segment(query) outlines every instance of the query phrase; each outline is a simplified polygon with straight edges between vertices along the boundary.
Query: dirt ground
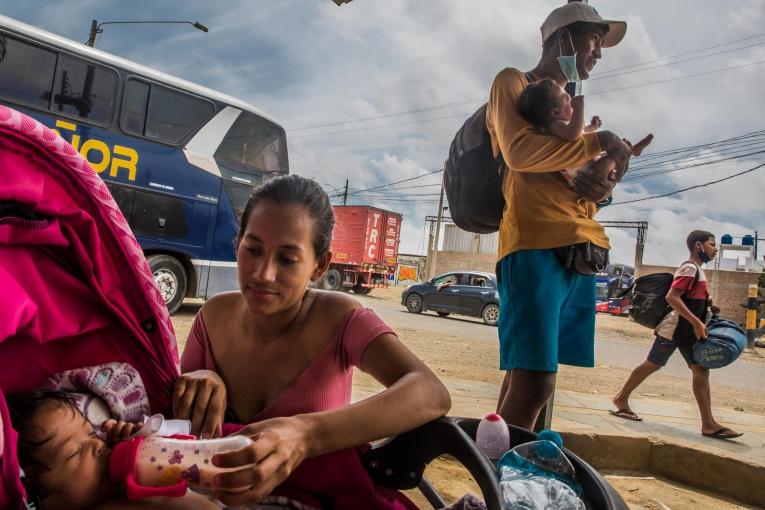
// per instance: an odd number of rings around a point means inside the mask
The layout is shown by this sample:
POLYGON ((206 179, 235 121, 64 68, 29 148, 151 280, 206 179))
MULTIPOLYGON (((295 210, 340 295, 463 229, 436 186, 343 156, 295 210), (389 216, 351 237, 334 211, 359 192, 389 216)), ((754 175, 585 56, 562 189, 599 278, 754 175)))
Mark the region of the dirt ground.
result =
MULTIPOLYGON (((462 337, 446 335, 425 329, 394 326, 399 337, 442 378, 500 384, 502 375, 499 371, 486 368, 497 366, 497 344, 485 342, 474 342, 467 344, 462 337)), ((587 392, 611 395, 615 394, 627 378, 631 369, 598 364, 596 370, 560 365, 556 388, 581 392, 587 387, 587 392)), ((750 389, 716 384, 713 388, 714 406, 756 414, 765 414, 765 394, 760 387, 754 386, 750 389)), ((694 402, 690 381, 690 374, 686 377, 677 377, 658 372, 641 385, 635 393, 640 396, 687 403, 694 402)), ((597 337, 615 338, 621 341, 646 346, 646 354, 653 340, 647 329, 623 317, 599 314, 596 321, 597 337)), ((375 289, 375 296, 390 301, 400 302, 401 288, 375 289)), ((762 348, 752 353, 744 352, 741 358, 765 365, 762 348)), ((374 381, 364 374, 358 374, 357 383, 375 385, 374 381)))
MULTIPOLYGON (((464 334, 452 333, 448 328, 471 328, 485 337, 496 334, 496 330, 483 325, 466 322, 438 323, 447 325, 447 330, 439 331, 422 325, 424 320, 410 314, 394 315, 395 321, 388 320, 406 345, 430 366, 437 375, 446 381, 459 381, 467 393, 476 385, 499 387, 502 373, 497 370, 497 343, 490 341, 466 341, 464 334)), ((650 477, 614 476, 608 478, 632 509, 680 509, 717 508, 721 509, 748 508, 703 493, 650 477)), ((595 370, 561 365, 556 387, 568 390, 609 395, 615 394, 629 375, 630 369, 600 364, 595 370)), ((439 459, 428 467, 425 474, 448 502, 467 492, 481 493, 469 474, 455 460, 439 459)), ((677 377, 658 372, 637 389, 638 396, 688 403, 694 402, 689 377, 677 377)), ((765 393, 755 387, 751 389, 715 384, 713 396, 715 406, 757 414, 765 414, 765 393)), ((598 338, 616 339, 620 342, 645 346, 647 351, 653 339, 646 329, 622 317, 598 315, 596 325, 598 338)), ((173 318, 181 352, 195 315, 201 305, 200 300, 189 300, 173 318)), ((401 286, 387 289, 375 289, 372 296, 361 298, 365 305, 376 309, 380 307, 400 307, 401 286)), ((359 372, 354 377, 354 391, 369 393, 379 390, 380 385, 369 376, 359 372)), ((744 353, 744 357, 752 362, 765 364, 764 350, 760 349, 752 353, 744 353)), ((417 490, 407 492, 421 508, 431 508, 417 490)))

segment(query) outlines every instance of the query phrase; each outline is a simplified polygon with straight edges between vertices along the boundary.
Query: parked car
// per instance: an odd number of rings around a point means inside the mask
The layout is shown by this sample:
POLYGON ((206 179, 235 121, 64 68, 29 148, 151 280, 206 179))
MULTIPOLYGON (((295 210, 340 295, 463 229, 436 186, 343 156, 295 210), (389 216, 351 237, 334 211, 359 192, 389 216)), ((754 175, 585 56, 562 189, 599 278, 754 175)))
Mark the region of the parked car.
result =
POLYGON ((452 314, 480 317, 487 325, 496 326, 499 318, 499 298, 496 279, 494 275, 490 273, 471 271, 457 271, 443 274, 423 283, 408 286, 402 294, 402 304, 411 313, 419 313, 430 310, 434 311, 440 316, 445 317, 452 314))

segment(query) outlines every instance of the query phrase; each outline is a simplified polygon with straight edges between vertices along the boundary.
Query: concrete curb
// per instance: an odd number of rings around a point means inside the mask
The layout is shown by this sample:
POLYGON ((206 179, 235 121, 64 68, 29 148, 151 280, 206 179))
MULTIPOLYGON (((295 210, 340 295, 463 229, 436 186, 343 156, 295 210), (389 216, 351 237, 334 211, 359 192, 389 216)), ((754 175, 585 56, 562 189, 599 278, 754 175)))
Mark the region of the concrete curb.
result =
POLYGON ((630 436, 595 433, 583 433, 563 432, 564 446, 598 470, 631 471, 649 473, 693 487, 720 494, 743 503, 759 506, 765 499, 765 467, 726 456, 710 453, 689 445, 668 442, 664 439, 654 436, 630 436))

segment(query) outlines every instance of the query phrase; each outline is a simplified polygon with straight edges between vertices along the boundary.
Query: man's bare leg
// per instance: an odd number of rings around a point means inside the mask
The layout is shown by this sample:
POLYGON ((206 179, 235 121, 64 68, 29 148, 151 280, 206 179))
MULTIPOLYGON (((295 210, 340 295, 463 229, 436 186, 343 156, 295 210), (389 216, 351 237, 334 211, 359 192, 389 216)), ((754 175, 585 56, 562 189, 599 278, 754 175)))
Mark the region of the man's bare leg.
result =
POLYGON ((500 410, 502 405, 504 401, 510 386, 511 375, 511 371, 506 371, 502 382, 498 399, 496 409, 497 414, 500 414, 500 410))
POLYGON ((506 391, 504 398, 499 407, 498 412, 506 422, 529 430, 533 429, 539 414, 553 392, 555 387, 556 373, 552 372, 534 371, 516 368, 506 374, 506 380, 509 374, 509 387, 506 391))

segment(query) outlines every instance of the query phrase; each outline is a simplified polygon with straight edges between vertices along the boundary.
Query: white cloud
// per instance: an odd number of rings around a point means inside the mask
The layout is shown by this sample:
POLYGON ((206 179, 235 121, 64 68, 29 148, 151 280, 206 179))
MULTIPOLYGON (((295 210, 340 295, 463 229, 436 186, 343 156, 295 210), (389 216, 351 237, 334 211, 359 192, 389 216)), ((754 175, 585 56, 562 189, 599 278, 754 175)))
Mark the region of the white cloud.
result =
MULTIPOLYGON (((162 3, 81 0, 49 1, 12 0, 3 3, 3 13, 79 41, 86 40, 90 19, 196 19, 210 27, 208 35, 178 27, 108 27, 99 43, 101 48, 247 100, 291 128, 378 116, 472 99, 477 101, 421 112, 311 130, 287 132, 292 171, 338 187, 348 179, 353 190, 411 177, 442 167, 452 137, 465 117, 487 96, 493 76, 503 67, 533 68, 541 46, 539 27, 547 13, 563 0, 358 0, 338 8, 331 0, 230 1, 225 6, 196 0, 170 6, 162 3)), ((601 115, 607 128, 634 139, 650 131, 656 136, 651 152, 718 140, 761 129, 765 103, 758 84, 765 82, 765 64, 654 85, 599 94, 604 91, 765 60, 765 45, 655 69, 597 80, 584 84, 587 113, 601 115)), ((592 78, 615 69, 752 36, 765 27, 765 3, 761 0, 732 0, 728 2, 592 0, 605 17, 626 19, 630 27, 622 44, 606 51, 592 78)), ((677 196, 606 209, 602 218, 649 221, 646 262, 674 263, 684 256, 684 234, 696 227, 739 235, 765 225, 759 193, 765 183, 765 171, 677 196)), ((749 167, 759 159, 682 171, 622 185, 616 192, 616 201, 648 196, 729 175, 749 167)), ((437 204, 394 202, 392 193, 387 202, 377 198, 374 203, 405 213, 401 251, 416 252, 421 244, 424 215, 436 214, 437 204)), ((634 232, 610 231, 616 259, 632 262, 634 232)), ((410 184, 438 183, 436 178, 424 178, 410 184)), ((765 41, 755 38, 737 46, 765 41)))

